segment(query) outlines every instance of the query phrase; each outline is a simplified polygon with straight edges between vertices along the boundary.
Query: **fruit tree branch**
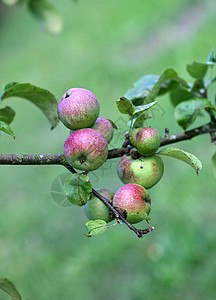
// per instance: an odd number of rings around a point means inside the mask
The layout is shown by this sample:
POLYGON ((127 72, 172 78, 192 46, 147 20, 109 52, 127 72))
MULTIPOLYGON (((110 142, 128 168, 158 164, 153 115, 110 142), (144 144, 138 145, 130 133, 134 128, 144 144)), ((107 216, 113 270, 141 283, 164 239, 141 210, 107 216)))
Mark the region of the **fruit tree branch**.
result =
MULTIPOLYGON (((74 170, 73 172, 70 166, 65 159, 64 155, 60 154, 31 155, 27 154, 22 155, 12 154, 0 154, 0 165, 63 165, 73 173, 77 171, 74 170)), ((163 146, 182 141, 189 140, 197 136, 204 134, 209 134, 213 135, 216 131, 216 123, 210 122, 197 128, 176 134, 172 135, 166 134, 166 136, 161 139, 161 146, 163 146)), ((117 148, 109 150, 108 159, 120 157, 125 154, 129 154, 133 148, 132 146, 127 147, 117 148)))
MULTIPOLYGON (((72 173, 77 173, 67 162, 63 154, 59 154, 31 155, 27 154, 23 155, 9 154, 0 154, 0 165, 61 165, 65 167, 72 173)), ((211 122, 197 128, 180 133, 173 135, 169 135, 169 131, 167 129, 165 136, 161 140, 161 146, 163 146, 182 141, 191 139, 197 136, 204 134, 210 134, 212 138, 212 142, 216 142, 214 138, 216 131, 216 122, 211 122)), ((138 230, 121 215, 103 196, 93 189, 92 191, 104 204, 108 206, 115 216, 119 223, 124 222, 138 237, 142 237, 143 235, 148 233, 155 229, 152 227, 142 230, 138 230)), ((122 148, 118 148, 109 150, 108 159, 120 157, 125 154, 133 153, 133 148, 128 141, 128 137, 126 135, 127 142, 123 144, 122 148)))
MULTIPOLYGON (((168 130, 169 129, 166 129, 165 136, 161 139, 161 143, 160 146, 163 146, 182 141, 189 140, 197 136, 204 134, 210 134, 212 137, 216 131, 216 124, 215 122, 211 122, 196 128, 176 134, 172 135, 169 135, 168 130)), ((118 148, 109 150, 108 159, 124 156, 122 155, 127 154, 131 153, 132 147, 121 147, 123 148, 118 148)), ((213 143, 213 138, 212 141, 213 143)))
MULTIPOLYGON (((59 154, 41 155, 26 155, 4 154, 0 154, 0 164, 5 165, 62 165, 68 169, 71 173, 77 173, 67 162, 65 159, 64 155, 59 154)), ((118 222, 119 223, 124 222, 129 228, 130 229, 135 232, 138 237, 142 237, 143 234, 146 234, 154 230, 154 227, 150 227, 146 229, 142 230, 138 230, 121 215, 119 213, 107 200, 106 198, 99 194, 96 190, 92 189, 93 194, 99 198, 104 204, 108 206, 115 216, 118 222)))
POLYGON ((216 132, 216 124, 213 122, 211 122, 206 124, 191 130, 190 130, 180 133, 166 137, 162 138, 160 147, 161 146, 162 146, 178 142, 182 141, 189 140, 195 137, 203 134, 207 134, 207 133, 211 134, 216 132))

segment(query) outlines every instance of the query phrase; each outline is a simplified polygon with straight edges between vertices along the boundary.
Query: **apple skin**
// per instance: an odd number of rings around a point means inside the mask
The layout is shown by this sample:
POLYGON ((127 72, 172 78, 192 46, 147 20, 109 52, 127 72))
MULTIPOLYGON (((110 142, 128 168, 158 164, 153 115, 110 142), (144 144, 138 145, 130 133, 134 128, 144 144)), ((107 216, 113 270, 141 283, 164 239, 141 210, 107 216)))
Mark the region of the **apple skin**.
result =
POLYGON ((162 160, 159 156, 155 155, 146 157, 141 157, 138 159, 134 159, 130 156, 128 156, 124 155, 119 161, 117 167, 117 173, 120 179, 123 183, 135 183, 140 185, 147 189, 151 188, 152 187, 159 182, 163 174, 164 169, 164 165, 162 160))
POLYGON ((102 133, 106 139, 108 144, 109 144, 112 139, 113 135, 113 128, 111 123, 108 119, 101 117, 99 117, 91 127, 93 129, 95 129, 102 133))
MULTIPOLYGON (((93 194, 91 197, 84 206, 84 210, 85 214, 89 220, 94 220, 101 219, 108 223, 109 222, 110 222, 115 218, 110 215, 110 209, 97 197, 93 194)), ((112 203, 112 200, 114 196, 114 193, 106 189, 96 189, 97 192, 107 199, 112 203)))
POLYGON ((144 156, 150 156, 154 154, 158 149, 160 145, 161 141, 161 136, 158 130, 154 129, 153 129, 150 127, 146 127, 144 128, 138 128, 133 131, 131 137, 131 141, 132 145, 136 147, 139 153, 144 156))
POLYGON ((115 194, 113 200, 113 206, 119 208, 125 209, 127 213, 127 215, 126 220, 132 224, 137 223, 145 219, 145 217, 141 214, 143 213, 149 215, 151 209, 150 205, 151 203, 151 199, 146 189, 138 184, 130 183, 126 184, 119 189, 115 194))
POLYGON ((97 98, 91 91, 81 88, 72 88, 67 91, 62 97, 58 103, 57 109, 58 117, 66 127, 72 130, 75 130, 84 128, 91 127, 98 117, 100 108, 99 103, 97 98))
POLYGON ((64 154, 67 161, 71 166, 75 168, 80 170, 91 171, 98 169, 106 160, 108 155, 108 145, 106 140, 104 136, 98 131, 94 129, 88 128, 73 131, 65 141, 64 144, 64 154))

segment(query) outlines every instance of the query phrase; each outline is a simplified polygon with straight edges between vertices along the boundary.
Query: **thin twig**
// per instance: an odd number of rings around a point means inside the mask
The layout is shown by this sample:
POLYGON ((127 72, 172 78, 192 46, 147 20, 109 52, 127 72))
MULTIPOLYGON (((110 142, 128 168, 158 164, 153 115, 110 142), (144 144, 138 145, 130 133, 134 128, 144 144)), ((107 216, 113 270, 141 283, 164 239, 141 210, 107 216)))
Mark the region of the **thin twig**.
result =
POLYGON ((168 145, 174 143, 182 141, 189 140, 195 137, 200 135, 209 133, 216 132, 216 124, 213 122, 211 122, 206 124, 191 130, 190 130, 180 133, 172 135, 162 138, 160 146, 168 145))

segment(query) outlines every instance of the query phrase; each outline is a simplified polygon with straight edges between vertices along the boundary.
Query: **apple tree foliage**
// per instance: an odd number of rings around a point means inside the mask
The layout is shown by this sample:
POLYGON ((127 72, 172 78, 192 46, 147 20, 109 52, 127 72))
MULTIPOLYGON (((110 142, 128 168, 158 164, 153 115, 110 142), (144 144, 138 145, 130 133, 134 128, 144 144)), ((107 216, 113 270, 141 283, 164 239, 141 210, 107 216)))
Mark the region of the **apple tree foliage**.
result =
MULTIPOLYGON (((137 128, 146 128, 146 120, 151 118, 151 108, 159 102, 161 95, 168 94, 174 109, 174 116, 176 121, 183 130, 182 134, 170 135, 168 130, 162 138, 160 146, 168 145, 175 142, 192 138, 200 134, 206 133, 210 134, 212 143, 216 143, 216 109, 215 100, 208 99, 208 90, 211 85, 215 83, 216 77, 212 77, 212 70, 216 63, 216 59, 213 49, 207 59, 206 63, 194 62, 187 66, 187 71, 192 78, 191 82, 186 81, 178 75, 176 71, 170 68, 165 70, 161 75, 145 75, 135 82, 132 87, 127 90, 125 94, 115 101, 120 114, 128 115, 128 130, 125 134, 125 141, 121 149, 113 149, 109 150, 108 159, 125 155, 140 156, 140 155, 130 141, 130 137, 133 131, 137 128), (202 117, 201 113, 207 113, 210 119, 210 123, 188 130, 192 126, 196 119, 202 117)), ((64 192, 68 200, 75 205, 82 206, 90 199, 93 194, 108 206, 112 215, 118 221, 114 224, 109 225, 103 219, 91 220, 86 223, 87 232, 86 236, 90 237, 105 232, 107 228, 116 224, 123 222, 140 237, 144 234, 155 229, 149 225, 149 229, 138 230, 131 224, 127 222, 125 212, 113 207, 111 202, 94 190, 89 180, 88 172, 78 172, 71 167, 65 160, 64 156, 59 154, 60 161, 53 161, 53 163, 63 164, 71 172, 65 181, 64 186, 64 192)), ((0 113, 0 133, 9 135, 15 139, 16 132, 11 124, 15 116, 15 112, 9 105, 3 106, 10 98, 14 97, 18 99, 23 98, 35 105, 41 110, 48 120, 52 130, 56 127, 59 121, 57 113, 57 106, 58 102, 56 98, 50 91, 33 85, 29 83, 10 82, 4 85, 3 90, 0 95, 1 104, 0 113)), ((196 156, 181 149, 167 147, 158 150, 155 155, 172 157, 180 160, 191 166, 195 170, 198 175, 203 166, 200 161, 196 156)), ((19 293, 11 282, 6 279, 0 279, 0 288, 6 292, 14 299, 21 299, 19 293)), ((216 174, 216 151, 212 158, 213 168, 214 174, 216 174)), ((119 130, 118 124, 116 124, 111 120, 109 120, 115 130, 119 130)), ((5 158, 3 154, 0 157, 0 164, 2 164, 5 158)), ((150 217, 146 215, 145 220, 149 223, 150 217)), ((44 164, 40 160, 34 164, 44 164)), ((11 164, 15 164, 12 157, 11 164)), ((33 4, 34 1, 28 1, 33 4)))
POLYGON ((1 289, 7 293, 11 298, 13 300, 21 300, 21 297, 18 291, 12 282, 6 278, 0 278, 0 289, 1 289))
MULTIPOLYGON (((206 112, 209 116, 211 120, 211 130, 208 132, 211 134, 212 142, 215 142, 216 112, 216 107, 214 102, 208 98, 208 87, 215 82, 216 78, 211 76, 216 61, 213 49, 209 55, 205 63, 194 62, 186 67, 192 78, 192 82, 188 82, 179 76, 175 70, 168 68, 160 75, 145 75, 135 82, 132 87, 127 90, 125 94, 115 102, 120 113, 128 116, 128 131, 126 134, 126 144, 122 146, 128 151, 116 156, 129 155, 137 155, 136 149, 130 142, 130 137, 134 129, 139 128, 145 128, 146 120, 151 118, 150 109, 160 101, 159 95, 168 94, 171 102, 174 108, 174 114, 176 121, 183 129, 186 138, 189 133, 198 131, 197 128, 187 131, 186 130, 193 125, 197 117, 201 116, 200 112, 206 112)), ((10 98, 14 97, 18 99, 23 98, 29 101, 38 107, 44 114, 48 120, 53 130, 58 124, 57 105, 58 103, 54 95, 48 90, 26 83, 11 82, 4 85, 3 90, 0 95, 2 105, 10 98)), ((69 201, 74 204, 80 206, 85 205, 87 201, 91 196, 94 191, 89 180, 88 173, 78 173, 72 168, 72 172, 65 181, 64 187, 64 191, 69 201)), ((160 148, 156 153, 156 155, 172 157, 180 160, 188 164, 193 167, 197 174, 202 170, 202 163, 192 154, 181 149, 171 148, 160 148)), ((15 112, 10 106, 0 107, 0 132, 10 135, 15 139, 15 132, 11 124, 15 116, 15 112)), ((100 222, 88 222, 87 225, 90 237, 92 231, 94 235, 104 232, 106 227, 102 226, 100 222), (99 225, 103 230, 94 231, 99 225)), ((172 143, 179 140, 177 135, 170 136, 168 132, 163 138, 166 144, 172 143)), ((214 173, 216 168, 216 153, 212 158, 214 173)), ((119 125, 110 120, 114 129, 117 130, 119 125)), ((116 208, 111 208, 112 212, 117 216, 116 208)), ((203 128, 209 125, 204 124, 203 128)), ((112 149, 109 153, 116 150, 112 149)))

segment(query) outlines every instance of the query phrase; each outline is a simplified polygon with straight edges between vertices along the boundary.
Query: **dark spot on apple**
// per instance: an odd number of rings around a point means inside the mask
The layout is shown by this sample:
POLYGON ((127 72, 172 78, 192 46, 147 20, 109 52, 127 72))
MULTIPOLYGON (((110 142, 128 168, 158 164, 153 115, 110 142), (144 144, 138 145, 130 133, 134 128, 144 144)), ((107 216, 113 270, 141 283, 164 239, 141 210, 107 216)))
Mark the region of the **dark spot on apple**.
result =
POLYGON ((136 213, 139 214, 139 212, 136 213))
MULTIPOLYGON (((81 164, 85 162, 86 161, 86 157, 82 156, 79 158, 79 160, 81 164)), ((86 165, 86 164, 85 163, 85 165, 86 165)))
POLYGON ((140 137, 141 132, 137 132, 136 137, 137 142, 138 141, 140 137))
POLYGON ((73 92, 70 91, 66 92, 64 99, 65 98, 67 98, 71 96, 73 94, 71 93, 73 92))
POLYGON ((145 199, 144 199, 146 203, 150 203, 151 201, 150 196, 146 196, 148 197, 145 199))
POLYGON ((140 166, 140 169, 143 169, 143 166, 140 166))

